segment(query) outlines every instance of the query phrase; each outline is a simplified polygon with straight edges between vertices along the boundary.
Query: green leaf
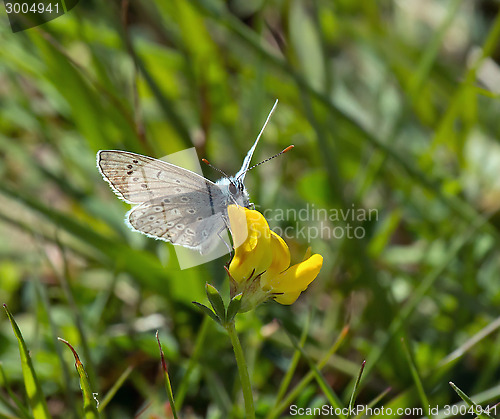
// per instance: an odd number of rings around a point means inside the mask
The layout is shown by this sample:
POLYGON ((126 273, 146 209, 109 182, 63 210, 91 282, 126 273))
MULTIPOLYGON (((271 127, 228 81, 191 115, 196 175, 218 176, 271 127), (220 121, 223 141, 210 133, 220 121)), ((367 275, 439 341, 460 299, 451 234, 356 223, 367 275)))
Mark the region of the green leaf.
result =
POLYGON ((224 303, 217 289, 210 284, 206 284, 206 290, 207 296, 212 306, 212 307, 222 323, 226 323, 226 311, 224 303))
POLYGON ((200 303, 196 302, 193 301, 193 305, 194 304, 199 308, 200 308, 202 312, 210 317, 215 321, 220 324, 222 324, 221 319, 210 309, 206 306, 200 303))
POLYGON ((4 308, 11 324, 15 335, 18 341, 21 360, 22 370, 26 392, 28 399, 28 403, 32 410, 34 419, 42 419, 51 418, 47 406, 42 390, 37 378, 29 352, 20 330, 15 321, 6 304, 3 304, 4 308))
POLYGON ((57 339, 66 344, 72 351, 75 359, 75 366, 80 378, 80 386, 82 391, 84 404, 84 417, 88 419, 100 418, 97 408, 98 403, 93 394, 90 385, 87 374, 82 363, 81 362, 77 353, 70 343, 65 340, 61 338, 57 339))
POLYGON ((234 318, 235 316, 238 312, 241 306, 242 293, 240 293, 233 297, 230 302, 228 306, 226 317, 226 322, 231 322, 234 318))

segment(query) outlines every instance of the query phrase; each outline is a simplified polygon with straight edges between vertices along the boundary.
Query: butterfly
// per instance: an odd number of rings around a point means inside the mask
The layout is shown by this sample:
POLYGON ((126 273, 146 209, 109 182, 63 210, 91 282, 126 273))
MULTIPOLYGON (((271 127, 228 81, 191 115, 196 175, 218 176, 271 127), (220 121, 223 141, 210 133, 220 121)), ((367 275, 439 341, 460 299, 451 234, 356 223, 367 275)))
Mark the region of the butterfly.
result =
MULTIPOLYGON (((244 185, 245 176, 250 168, 250 162, 262 133, 276 106, 276 101, 263 127, 253 145, 247 154, 239 171, 233 176, 224 176, 215 183, 194 172, 164 161, 126 151, 114 150, 102 150, 97 153, 97 166, 101 174, 118 196, 126 202, 135 206, 127 213, 126 220, 130 228, 151 237, 199 251, 202 255, 208 253, 217 245, 220 235, 228 226, 227 206, 231 204, 250 208, 250 197, 244 185)), ((271 158, 273 158, 289 150, 291 146, 271 158)))

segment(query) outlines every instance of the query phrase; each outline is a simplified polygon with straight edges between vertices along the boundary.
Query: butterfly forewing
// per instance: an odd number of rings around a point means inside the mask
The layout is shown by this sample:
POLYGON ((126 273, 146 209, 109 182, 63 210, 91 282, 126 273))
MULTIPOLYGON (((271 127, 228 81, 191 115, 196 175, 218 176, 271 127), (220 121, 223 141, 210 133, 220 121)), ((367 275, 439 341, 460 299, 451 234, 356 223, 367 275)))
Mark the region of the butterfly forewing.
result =
POLYGON ((188 192, 198 192, 206 185, 216 186, 214 183, 193 172, 163 161, 129 152, 110 150, 112 151, 99 151, 98 156, 98 166, 103 176, 111 186, 114 192, 128 203, 139 204, 151 199, 174 194, 180 194, 188 192))

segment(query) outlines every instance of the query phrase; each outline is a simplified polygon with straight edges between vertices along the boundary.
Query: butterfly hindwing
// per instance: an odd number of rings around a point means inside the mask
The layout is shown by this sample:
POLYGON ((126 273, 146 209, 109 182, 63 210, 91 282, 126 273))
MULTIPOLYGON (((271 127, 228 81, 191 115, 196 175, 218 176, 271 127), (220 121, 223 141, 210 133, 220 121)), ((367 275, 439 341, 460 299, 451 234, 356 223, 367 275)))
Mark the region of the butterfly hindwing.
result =
MULTIPOLYGON (((196 249, 201 251, 211 247, 210 241, 219 233, 225 229, 224 214, 220 212, 213 212, 207 194, 191 193, 154 199, 134 207, 127 215, 128 222, 133 229, 149 236, 186 247, 196 249)), ((214 193, 212 197, 220 201, 223 197, 214 193)))

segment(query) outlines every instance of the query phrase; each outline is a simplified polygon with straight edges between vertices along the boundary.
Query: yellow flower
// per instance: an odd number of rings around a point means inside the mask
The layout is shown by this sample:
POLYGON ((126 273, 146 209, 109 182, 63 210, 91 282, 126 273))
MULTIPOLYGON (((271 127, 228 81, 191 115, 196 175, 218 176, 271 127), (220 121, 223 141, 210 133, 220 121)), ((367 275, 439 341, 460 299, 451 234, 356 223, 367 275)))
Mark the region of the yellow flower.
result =
POLYGON ((288 247, 282 238, 270 230, 267 222, 260 212, 232 205, 227 208, 235 250, 235 253, 228 270, 232 281, 232 295, 243 293, 241 311, 247 311, 269 298, 274 298, 279 304, 291 305, 316 277, 321 269, 323 259, 321 255, 317 254, 310 256, 302 262, 290 267, 290 253, 288 247))
POLYGON ((235 253, 229 267, 232 278, 238 283, 242 283, 246 281, 256 272, 264 272, 271 265, 272 259, 272 255, 270 251, 271 243, 271 236, 268 224, 264 217, 257 211, 251 210, 235 205, 229 205, 228 211, 235 253))

